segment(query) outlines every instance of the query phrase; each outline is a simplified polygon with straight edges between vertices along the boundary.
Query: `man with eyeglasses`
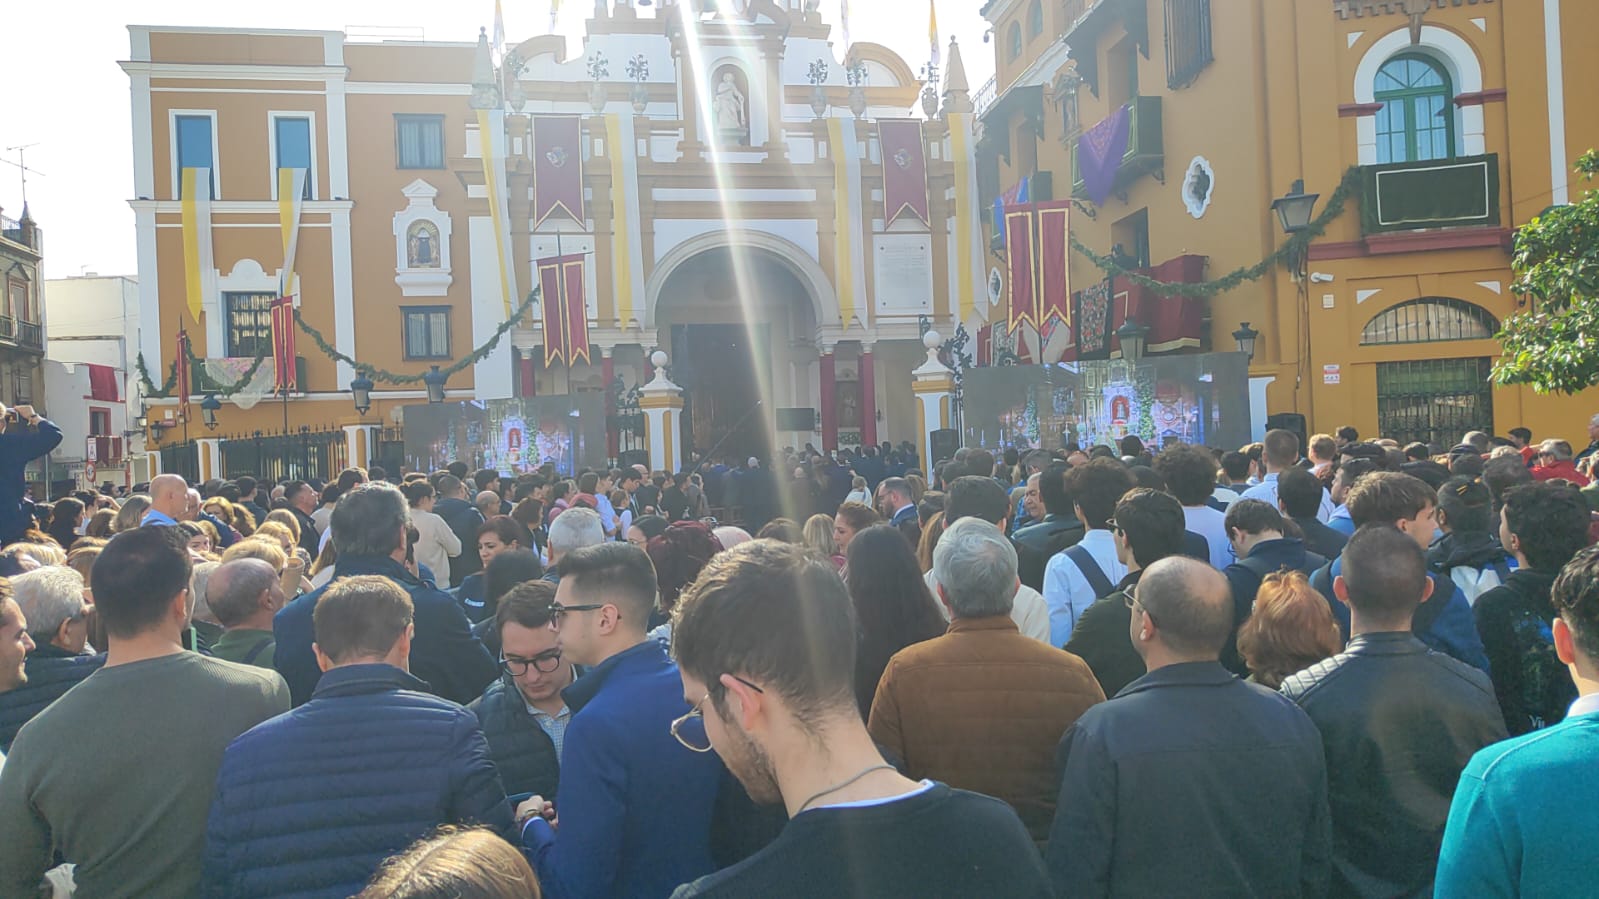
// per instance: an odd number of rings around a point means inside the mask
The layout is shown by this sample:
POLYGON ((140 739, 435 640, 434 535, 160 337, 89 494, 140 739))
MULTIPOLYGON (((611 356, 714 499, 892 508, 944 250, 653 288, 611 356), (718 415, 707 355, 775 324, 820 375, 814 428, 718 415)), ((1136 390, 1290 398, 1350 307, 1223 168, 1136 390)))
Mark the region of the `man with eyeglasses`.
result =
POLYGON ((467 707, 476 714, 487 739, 492 757, 508 793, 553 796, 557 793, 561 756, 572 713, 561 693, 575 682, 576 672, 557 644, 557 635, 551 626, 555 586, 537 579, 519 584, 499 600, 493 624, 500 636, 502 675, 467 707))
POLYGON ((1083 715, 1063 736, 1059 751, 1063 774, 1046 856, 1058 896, 1321 896, 1327 891, 1332 846, 1324 758, 1320 735, 1309 717, 1283 695, 1235 678, 1217 660, 1234 627, 1232 601, 1226 578, 1206 563, 1177 555, 1151 564, 1137 583, 1128 635, 1149 672, 1083 715))
POLYGON ((860 719, 853 683, 856 623, 851 600, 830 564, 793 545, 758 539, 714 556, 675 609, 674 652, 681 666, 681 694, 695 709, 672 727, 686 746, 719 755, 757 803, 783 804, 789 820, 776 840, 738 864, 681 887, 673 898, 748 896, 972 896, 1045 897, 1051 892, 1038 852, 1014 810, 1000 800, 926 780, 909 780, 886 762, 860 719))
POLYGON ((632 544, 612 542, 573 550, 561 558, 561 579, 549 613, 562 659, 589 669, 560 695, 572 712, 565 734, 559 785, 552 808, 544 796, 535 796, 518 806, 521 837, 547 897, 621 896, 665 899, 676 887, 714 870, 709 829, 723 769, 714 756, 691 751, 672 735, 672 722, 688 711, 677 670, 660 643, 646 636, 648 619, 657 597, 657 578, 648 554, 632 544), (560 815, 559 840, 549 819, 560 815))

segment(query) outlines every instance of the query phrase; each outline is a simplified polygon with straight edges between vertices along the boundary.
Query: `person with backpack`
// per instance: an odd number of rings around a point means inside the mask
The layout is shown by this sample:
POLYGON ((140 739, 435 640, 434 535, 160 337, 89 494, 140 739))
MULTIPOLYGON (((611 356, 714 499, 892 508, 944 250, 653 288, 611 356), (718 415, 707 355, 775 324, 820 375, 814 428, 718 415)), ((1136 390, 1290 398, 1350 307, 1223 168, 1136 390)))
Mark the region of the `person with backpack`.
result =
MULTIPOLYGON (((1350 489, 1346 505, 1357 529, 1368 524, 1390 524, 1407 534, 1424 549, 1432 544, 1436 528, 1437 494, 1424 482, 1410 475, 1380 470, 1364 476, 1350 489)), ((1473 620, 1471 607, 1454 581, 1433 572, 1434 588, 1429 599, 1421 604, 1413 617, 1412 628, 1416 636, 1433 649, 1445 653, 1482 671, 1488 671, 1489 663, 1473 620)), ((1341 574, 1343 555, 1317 570, 1311 579, 1311 585, 1326 597, 1346 639, 1349 635, 1350 615, 1348 607, 1334 599, 1333 580, 1341 574)))
POLYGON ((1050 611, 1051 644, 1062 648, 1070 638, 1078 618, 1100 597, 1109 595, 1127 574, 1126 566, 1119 560, 1110 522, 1117 503, 1125 493, 1136 486, 1133 475, 1118 461, 1108 458, 1096 458, 1067 472, 1065 476, 1066 493, 1071 499, 1075 516, 1087 528, 1080 541, 1056 554, 1046 565, 1043 594, 1050 611))
POLYGON ((1555 612, 1550 600, 1552 585, 1564 566, 1588 544, 1589 508, 1578 490, 1570 486, 1541 483, 1513 489, 1506 494, 1499 537, 1515 556, 1518 567, 1498 586, 1481 594, 1473 607, 1474 618, 1491 666, 1490 675, 1508 730, 1513 737, 1561 722, 1577 692, 1555 650, 1552 629, 1555 612))
POLYGON ((1505 582, 1511 574, 1513 562, 1493 533, 1492 497, 1487 487, 1479 480, 1457 477, 1449 480, 1438 490, 1437 523, 1444 535, 1429 548, 1427 557, 1430 570, 1447 577, 1461 590, 1468 604, 1474 604, 1481 595, 1505 582))
POLYGON ((1250 672, 1236 648, 1236 630, 1250 617, 1259 588, 1267 576, 1285 569, 1310 574, 1327 563, 1325 558, 1306 549, 1303 540, 1286 535, 1287 525, 1279 510, 1261 499, 1242 499, 1229 506, 1224 524, 1236 561, 1223 571, 1231 587, 1235 614, 1234 632, 1221 654, 1222 664, 1242 677, 1250 672))

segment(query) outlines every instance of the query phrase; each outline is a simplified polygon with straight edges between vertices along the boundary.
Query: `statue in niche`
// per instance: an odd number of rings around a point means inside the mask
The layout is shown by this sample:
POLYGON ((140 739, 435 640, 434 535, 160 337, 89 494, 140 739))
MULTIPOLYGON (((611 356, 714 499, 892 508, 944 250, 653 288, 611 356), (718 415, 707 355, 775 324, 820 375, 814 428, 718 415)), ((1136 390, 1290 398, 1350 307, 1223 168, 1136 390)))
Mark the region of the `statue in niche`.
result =
POLYGON ((716 88, 713 104, 714 120, 718 133, 725 135, 746 136, 749 130, 746 97, 738 88, 734 74, 730 71, 724 71, 716 88))
POLYGON ((438 230, 431 222, 419 221, 412 224, 408 230, 407 239, 407 267, 413 269, 439 268, 441 265, 438 230))

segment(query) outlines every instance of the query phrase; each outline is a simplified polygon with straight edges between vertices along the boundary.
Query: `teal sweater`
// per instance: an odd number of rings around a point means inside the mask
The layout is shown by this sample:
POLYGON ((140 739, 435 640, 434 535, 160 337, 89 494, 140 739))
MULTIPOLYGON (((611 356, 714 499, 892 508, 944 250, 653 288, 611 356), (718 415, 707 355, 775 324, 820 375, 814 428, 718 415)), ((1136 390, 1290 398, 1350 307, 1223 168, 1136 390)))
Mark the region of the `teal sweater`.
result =
POLYGON ((1436 897, 1537 896, 1599 896, 1599 842, 1590 838, 1599 828, 1599 713, 1579 714, 1555 726, 1486 747, 1475 755, 1460 778, 1445 831, 1435 887, 1436 897))

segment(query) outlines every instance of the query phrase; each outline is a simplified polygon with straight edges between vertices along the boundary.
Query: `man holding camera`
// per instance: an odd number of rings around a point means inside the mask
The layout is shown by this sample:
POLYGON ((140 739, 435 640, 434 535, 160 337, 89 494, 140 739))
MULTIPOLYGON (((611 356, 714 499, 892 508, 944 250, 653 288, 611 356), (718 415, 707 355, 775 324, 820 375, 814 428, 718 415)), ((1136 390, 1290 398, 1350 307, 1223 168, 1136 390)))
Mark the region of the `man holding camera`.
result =
POLYGON ((9 408, 0 403, 0 546, 21 540, 33 519, 32 502, 24 499, 26 484, 24 470, 28 462, 49 452, 62 441, 62 432, 55 424, 39 416, 31 405, 20 405, 9 408))

